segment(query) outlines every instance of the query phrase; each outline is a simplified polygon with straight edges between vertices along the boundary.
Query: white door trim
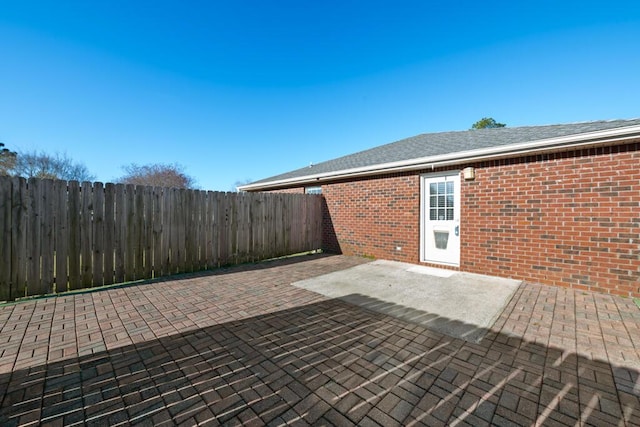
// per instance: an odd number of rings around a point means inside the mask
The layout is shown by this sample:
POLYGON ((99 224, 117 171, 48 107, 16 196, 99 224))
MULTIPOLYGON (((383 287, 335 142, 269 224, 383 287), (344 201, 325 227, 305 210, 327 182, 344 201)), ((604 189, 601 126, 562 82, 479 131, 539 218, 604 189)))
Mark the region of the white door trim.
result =
MULTIPOLYGON (((452 262, 435 261, 428 258, 426 247, 426 236, 428 221, 427 217, 429 213, 427 208, 428 204, 428 198, 426 182, 433 178, 457 176, 457 180, 454 195, 454 203, 456 215, 454 219, 459 224, 460 220, 461 194, 461 183, 460 170, 451 170, 442 172, 422 174, 420 177, 420 261, 429 263, 447 265, 456 267, 460 265, 460 246, 457 250, 457 258, 452 262)), ((458 244, 460 243, 458 238, 458 244)))

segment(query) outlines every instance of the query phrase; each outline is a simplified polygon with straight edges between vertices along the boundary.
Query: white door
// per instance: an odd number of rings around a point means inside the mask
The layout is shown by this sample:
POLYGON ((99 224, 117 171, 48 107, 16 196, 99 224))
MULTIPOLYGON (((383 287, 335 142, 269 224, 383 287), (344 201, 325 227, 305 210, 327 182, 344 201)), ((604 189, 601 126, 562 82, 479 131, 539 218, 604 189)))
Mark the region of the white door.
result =
POLYGON ((458 171, 447 175, 423 175, 422 182, 421 257, 423 261, 456 266, 460 266, 460 175, 458 171))

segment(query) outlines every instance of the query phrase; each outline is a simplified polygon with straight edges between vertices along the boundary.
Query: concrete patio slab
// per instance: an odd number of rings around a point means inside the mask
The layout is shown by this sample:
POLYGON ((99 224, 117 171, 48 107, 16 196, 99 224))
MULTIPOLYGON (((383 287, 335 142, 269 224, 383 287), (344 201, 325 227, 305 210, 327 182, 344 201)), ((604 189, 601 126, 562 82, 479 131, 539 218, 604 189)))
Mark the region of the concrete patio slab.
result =
POLYGON ((455 338, 414 323, 290 285, 295 282, 351 268, 369 261, 358 258, 322 255, 230 268, 207 273, 180 276, 139 285, 41 299, 0 306, 0 426, 110 426, 239 425, 426 426, 601 425, 640 426, 640 310, 631 299, 528 283, 521 284, 484 339, 478 344, 455 338))
POLYGON ((331 298, 339 298, 345 301, 422 325, 450 336, 473 342, 481 340, 507 304, 519 286, 520 281, 441 269, 383 260, 378 260, 373 262, 293 283, 294 286, 316 292, 331 298))

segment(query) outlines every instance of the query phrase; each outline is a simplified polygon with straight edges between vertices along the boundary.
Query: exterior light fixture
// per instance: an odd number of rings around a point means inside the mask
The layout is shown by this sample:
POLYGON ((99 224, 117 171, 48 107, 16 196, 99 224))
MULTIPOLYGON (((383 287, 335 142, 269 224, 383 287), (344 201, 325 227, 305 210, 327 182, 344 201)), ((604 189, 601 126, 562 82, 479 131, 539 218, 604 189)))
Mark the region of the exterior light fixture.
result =
POLYGON ((462 170, 463 176, 466 181, 470 181, 475 179, 475 169, 472 167, 467 167, 462 170))

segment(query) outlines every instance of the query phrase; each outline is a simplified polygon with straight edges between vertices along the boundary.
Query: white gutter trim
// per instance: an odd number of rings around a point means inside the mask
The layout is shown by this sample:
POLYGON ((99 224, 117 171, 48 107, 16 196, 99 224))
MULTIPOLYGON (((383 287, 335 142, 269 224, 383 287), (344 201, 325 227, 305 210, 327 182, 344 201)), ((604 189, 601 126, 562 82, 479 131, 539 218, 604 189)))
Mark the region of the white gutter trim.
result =
POLYGON ((239 190, 246 191, 285 187, 295 184, 303 184, 318 183, 328 180, 375 175, 383 173, 395 173, 430 168, 441 167, 464 163, 492 160, 499 158, 532 154, 541 154, 559 149, 578 148, 583 148, 640 137, 640 125, 625 127, 545 139, 524 143, 507 145, 425 157, 329 172, 242 186, 238 187, 239 190))

